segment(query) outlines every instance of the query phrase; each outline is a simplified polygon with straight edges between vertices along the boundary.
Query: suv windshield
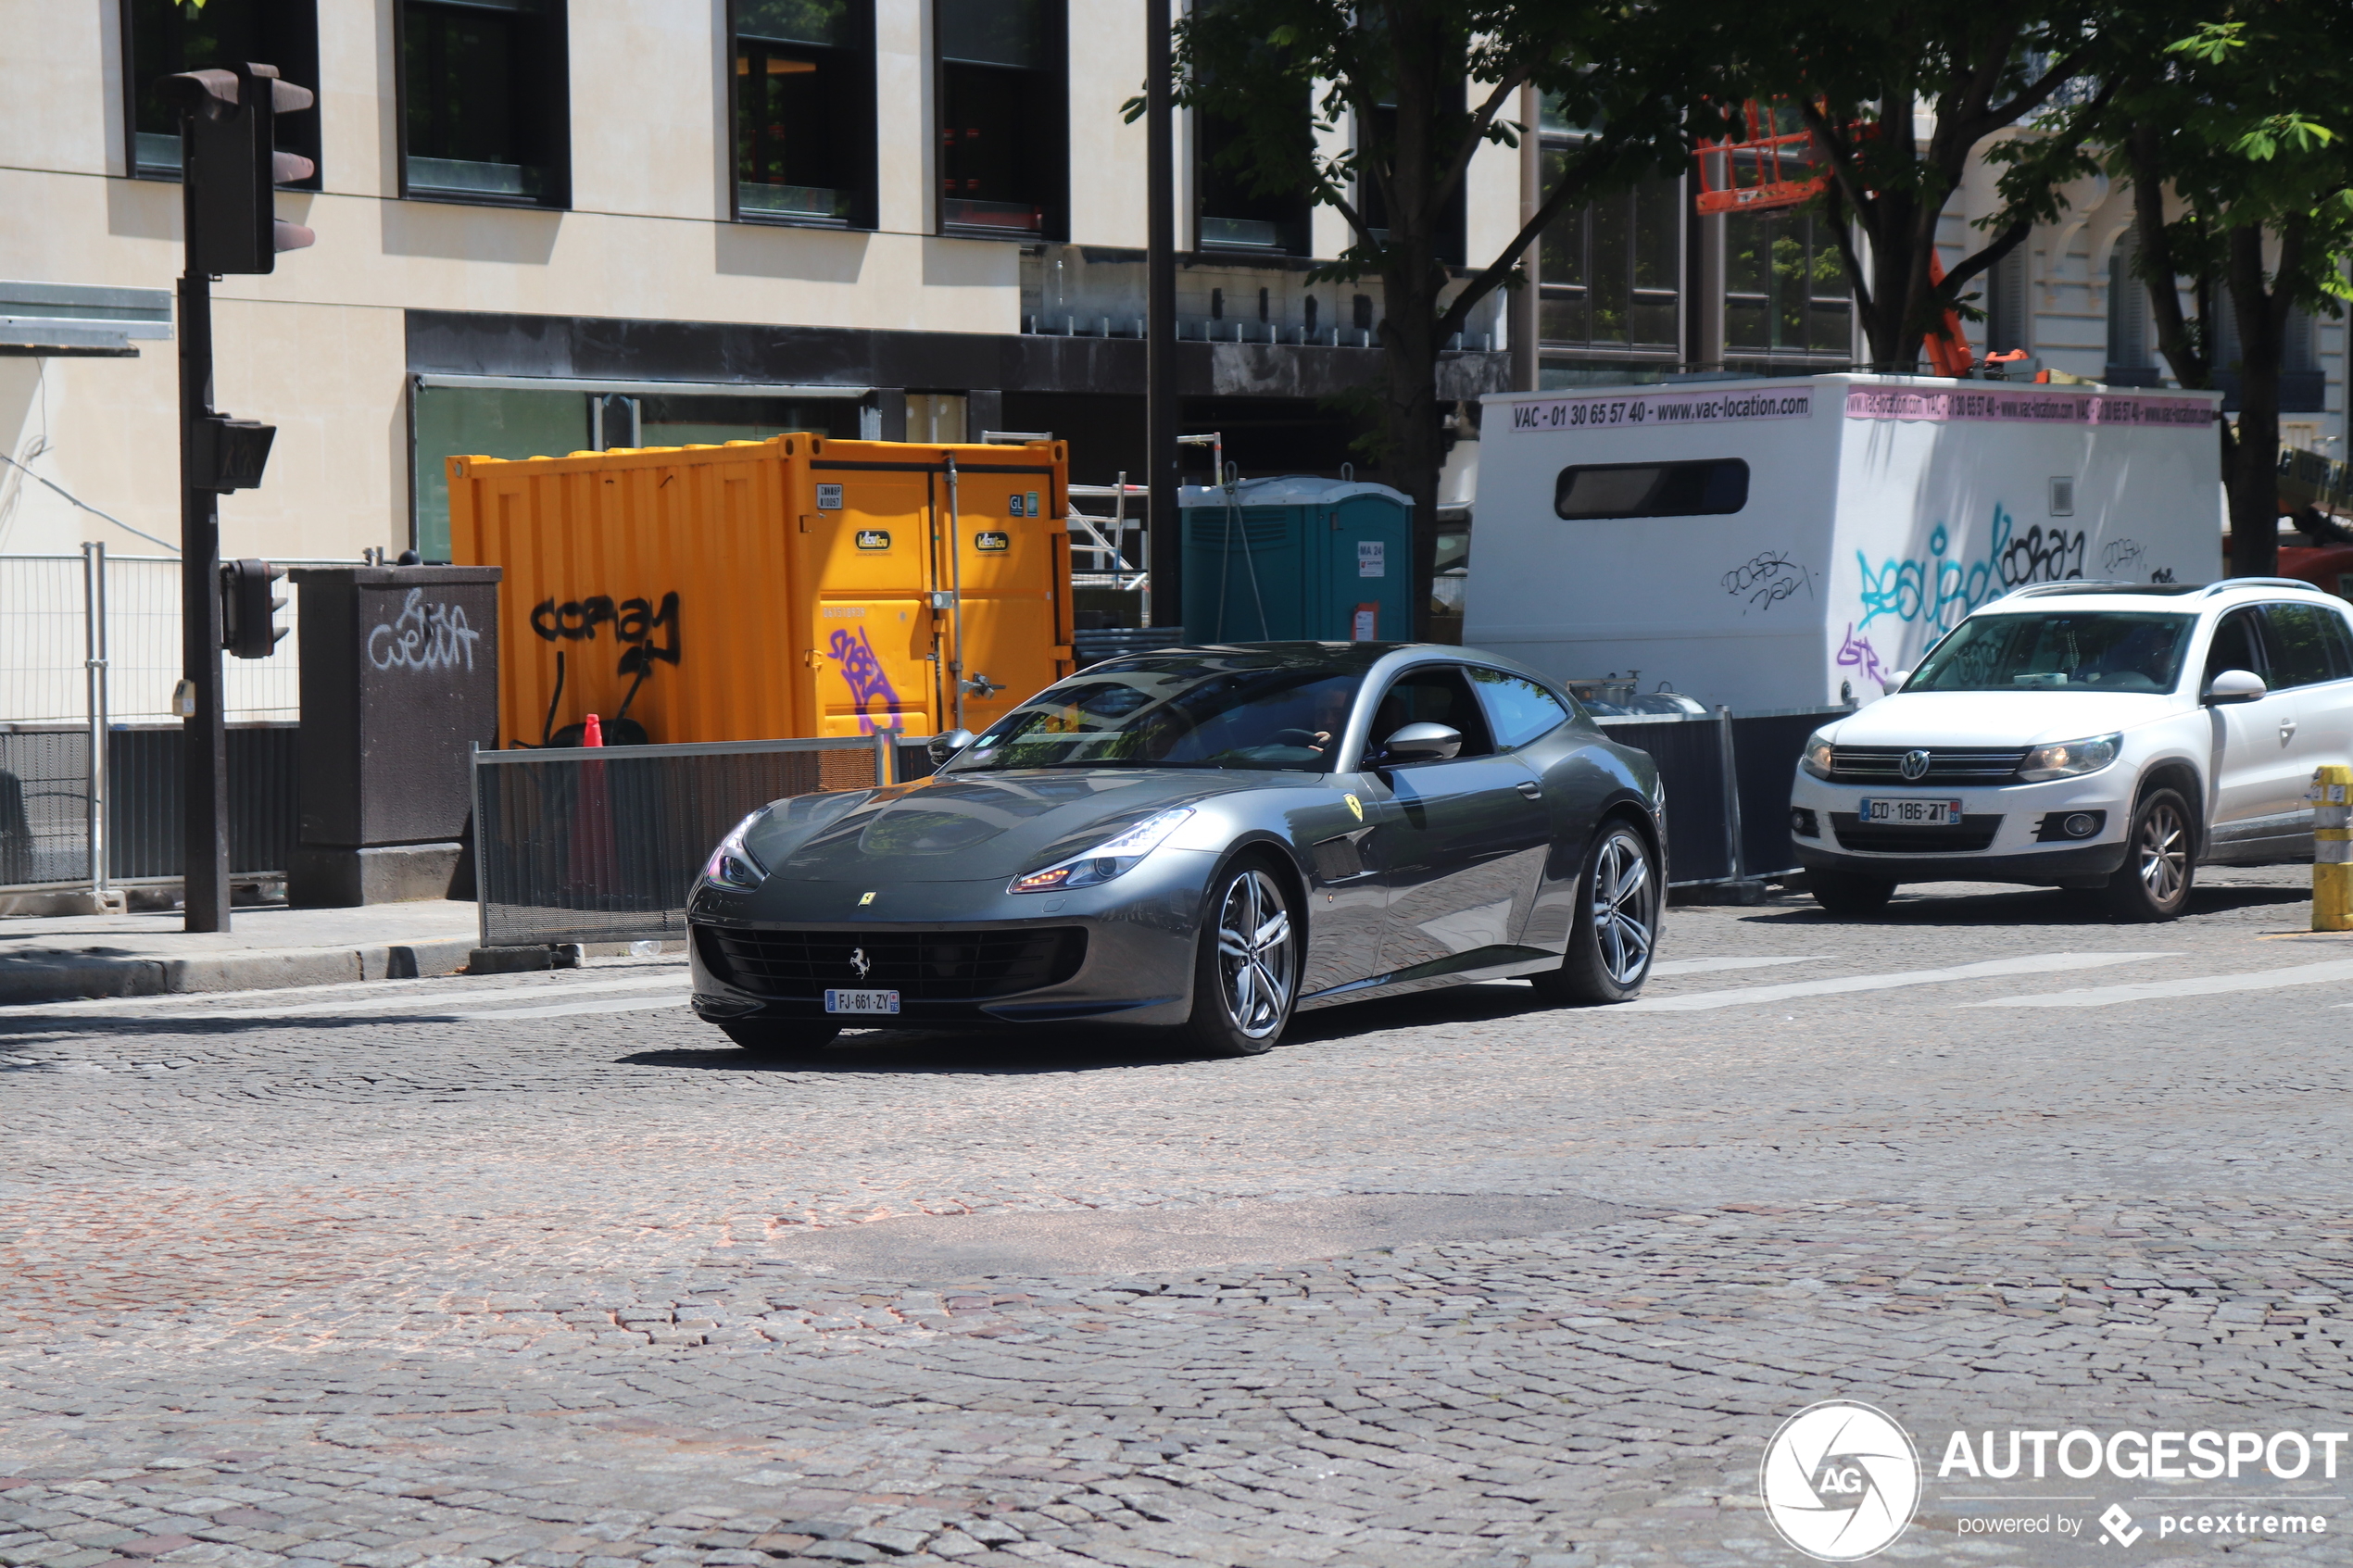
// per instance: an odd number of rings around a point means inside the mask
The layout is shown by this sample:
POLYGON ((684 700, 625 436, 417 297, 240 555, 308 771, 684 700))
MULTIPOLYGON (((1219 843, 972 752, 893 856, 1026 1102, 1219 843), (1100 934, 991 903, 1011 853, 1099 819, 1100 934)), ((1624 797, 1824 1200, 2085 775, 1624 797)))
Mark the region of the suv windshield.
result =
POLYGON ((1133 661, 1101 667, 1049 688, 993 723, 951 766, 954 772, 1034 768, 1177 767, 1327 771, 1361 683, 1361 675, 1312 667, 1203 659, 1133 661))
POLYGON ((1969 618, 1932 648, 1903 689, 1907 692, 2044 689, 2139 693, 2168 693, 2175 685, 2196 617, 2188 614, 2093 611, 1984 614, 1969 618))

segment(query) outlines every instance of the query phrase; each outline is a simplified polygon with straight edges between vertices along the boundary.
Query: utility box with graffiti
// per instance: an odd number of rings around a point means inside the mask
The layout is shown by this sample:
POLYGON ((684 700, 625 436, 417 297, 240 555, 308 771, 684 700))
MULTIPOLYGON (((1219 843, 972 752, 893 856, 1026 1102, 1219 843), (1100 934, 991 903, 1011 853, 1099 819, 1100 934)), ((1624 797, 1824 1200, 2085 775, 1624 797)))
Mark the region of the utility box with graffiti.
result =
POLYGON ((301 596, 297 843, 288 868, 288 900, 297 907, 346 907, 415 899, 474 897, 464 848, 471 809, 471 752, 495 743, 500 685, 497 639, 499 572, 495 567, 298 567, 290 574, 301 596))
POLYGON ((503 567, 500 734, 505 745, 575 745, 586 714, 598 714, 607 743, 671 743, 859 734, 894 726, 915 735, 984 725, 1073 668, 1064 444, 944 445, 834 440, 796 433, 759 442, 605 451, 522 459, 449 458, 453 552, 459 560, 503 567))
POLYGON ((1486 396, 1477 541, 1469 573, 1465 642, 1512 655, 1565 680, 1638 671, 1645 691, 1658 684, 1744 712, 1869 700, 1969 611, 2024 583, 2066 580, 2204 583, 2218 572, 2221 508, 2217 434, 2220 395, 1859 374, 1486 396))

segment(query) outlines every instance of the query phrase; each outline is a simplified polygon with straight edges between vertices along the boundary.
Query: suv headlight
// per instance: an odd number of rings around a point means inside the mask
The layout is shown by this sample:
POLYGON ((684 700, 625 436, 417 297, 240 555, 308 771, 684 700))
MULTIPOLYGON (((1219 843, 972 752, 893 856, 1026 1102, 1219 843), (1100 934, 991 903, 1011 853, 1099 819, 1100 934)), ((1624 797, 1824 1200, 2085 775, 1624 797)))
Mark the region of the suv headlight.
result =
POLYGON ((766 807, 749 815, 724 837, 710 858, 702 872, 704 880, 729 890, 747 891, 757 887, 769 875, 768 869, 747 848, 745 841, 748 831, 766 815, 766 807))
POLYGON ((2019 777, 2029 782, 2040 782, 2091 773, 2112 764, 2120 751, 2120 732, 2093 737, 2035 746, 2027 751, 2019 768, 2019 777))
POLYGON ((1095 885, 1110 881, 1132 869, 1172 834, 1193 814, 1193 808, 1174 808, 1149 818, 1084 853, 1042 870, 1017 877, 1009 884, 1008 892, 1018 894, 1060 891, 1095 885))
POLYGON ((1807 738, 1801 755, 1801 767, 1810 775, 1825 781, 1831 779, 1832 746, 1825 731, 1818 730, 1807 738))

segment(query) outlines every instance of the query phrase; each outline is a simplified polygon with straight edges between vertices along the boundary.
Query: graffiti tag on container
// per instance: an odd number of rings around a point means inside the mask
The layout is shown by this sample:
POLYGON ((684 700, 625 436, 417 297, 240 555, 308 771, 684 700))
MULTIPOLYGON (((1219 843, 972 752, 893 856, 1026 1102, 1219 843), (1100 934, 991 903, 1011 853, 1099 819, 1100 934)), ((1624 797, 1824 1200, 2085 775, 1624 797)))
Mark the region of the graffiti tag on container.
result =
POLYGON ((862 734, 875 733, 876 705, 880 706, 880 717, 887 720, 896 717, 900 703, 862 627, 837 629, 828 639, 828 650, 840 668, 860 718, 862 734))
POLYGON ((2144 546, 2128 536, 2107 542, 2102 550, 2101 566, 2104 572, 2136 575, 2145 552, 2144 546))
POLYGON ((551 597, 534 607, 529 618, 533 630, 545 640, 596 641, 599 626, 611 625, 614 639, 624 646, 617 669, 625 676, 648 670, 655 659, 676 665, 680 662, 680 596, 675 591, 664 594, 658 608, 648 598, 636 597, 616 603, 610 596, 598 596, 560 605, 551 597), (662 643, 656 645, 654 633, 664 633, 662 643))
POLYGON ((469 625, 463 606, 423 603, 423 589, 411 589, 406 594, 400 613, 390 623, 379 623, 371 631, 366 647, 371 663, 378 670, 399 668, 421 672, 462 667, 471 671, 474 664, 474 645, 482 633, 469 625))
POLYGON ((1792 596, 1802 588, 1812 596, 1810 571, 1780 551, 1766 551, 1723 575, 1721 583, 1730 596, 1745 596, 1750 608, 1763 609, 1792 596))
POLYGON ((1942 522, 1931 532, 1927 558, 1888 558, 1875 567, 1862 550, 1856 552, 1861 578, 1862 627, 1885 614, 1906 622, 1922 621, 1943 632, 2006 590, 2029 583, 2082 579, 2088 545, 2084 533, 2032 526, 2024 535, 2013 536, 2014 518, 1996 502, 1988 543, 1982 558, 1947 559, 1951 534, 1942 522))
POLYGON ((1891 675, 1867 636, 1858 637, 1854 624, 1850 622, 1836 661, 1839 666, 1856 669, 1864 678, 1873 681, 1884 690, 1891 683, 1891 675))

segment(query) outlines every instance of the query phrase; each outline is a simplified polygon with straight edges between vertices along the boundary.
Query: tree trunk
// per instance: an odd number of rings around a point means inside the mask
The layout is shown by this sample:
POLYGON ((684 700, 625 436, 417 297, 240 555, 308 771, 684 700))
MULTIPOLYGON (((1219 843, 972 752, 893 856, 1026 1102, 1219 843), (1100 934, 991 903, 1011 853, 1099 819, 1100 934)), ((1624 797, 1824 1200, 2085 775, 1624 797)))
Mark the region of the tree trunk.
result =
MULTIPOLYGON (((2264 286, 2263 231, 2258 226, 2240 226, 2228 232, 2228 305, 2239 332, 2239 413, 2231 471, 2226 473, 2232 533, 2231 574, 2237 577, 2273 576, 2278 574, 2278 454, 2280 384, 2292 257, 2284 254, 2276 290, 2264 286)), ((2296 236, 2282 239, 2284 253, 2296 236)))
POLYGON ((1429 607, 1434 581, 1438 527, 1437 510, 1441 461, 1435 384, 1438 360, 1436 296, 1427 278, 1403 278, 1393 271, 1386 277, 1389 314, 1384 325, 1386 389, 1383 403, 1386 470, 1412 503, 1412 533, 1409 563, 1410 622, 1407 626, 1379 628, 1383 640, 1425 639, 1429 633, 1429 607))

